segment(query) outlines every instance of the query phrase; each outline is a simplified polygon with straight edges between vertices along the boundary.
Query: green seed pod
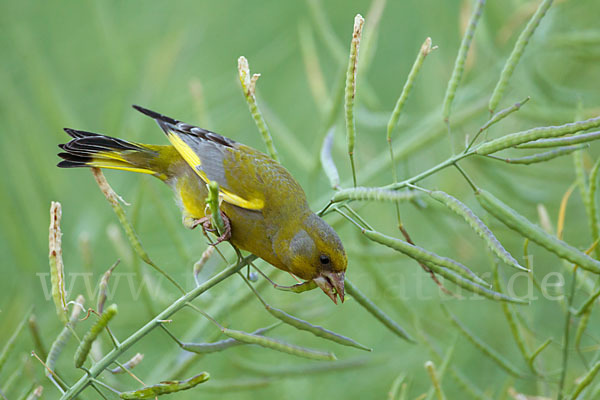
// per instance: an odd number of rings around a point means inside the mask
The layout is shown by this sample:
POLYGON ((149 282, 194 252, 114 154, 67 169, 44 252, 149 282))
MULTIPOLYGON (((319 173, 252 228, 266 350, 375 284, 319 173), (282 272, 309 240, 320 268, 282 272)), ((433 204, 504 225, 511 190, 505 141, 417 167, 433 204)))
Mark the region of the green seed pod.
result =
POLYGON ((141 353, 136 353, 132 358, 123 364, 124 369, 120 366, 119 366, 113 369, 109 369, 109 371, 113 374, 121 374, 136 367, 136 366, 140 364, 144 357, 145 356, 141 353))
POLYGON ((427 267, 431 269, 434 273, 439 275, 459 286, 469 291, 495 301, 502 301, 520 304, 529 304, 527 301, 516 298, 510 297, 504 294, 492 290, 487 287, 482 286, 470 280, 466 279, 452 270, 437 265, 432 263, 426 262, 427 267))
POLYGON ((425 59, 425 58, 430 52, 438 46, 432 48, 432 40, 428 36, 422 45, 410 71, 404 86, 393 110, 389 121, 387 125, 387 142, 391 144, 392 133, 397 123, 404 106, 425 59))
POLYGON ((314 290, 317 286, 315 282, 311 280, 309 281, 305 281, 294 285, 288 286, 283 286, 279 285, 273 286, 276 288, 275 289, 297 293, 301 293, 307 291, 314 290))
POLYGON ((434 392, 438 400, 445 400, 445 396, 441 387, 440 374, 436 370, 434 363, 431 361, 427 361, 425 364, 425 368, 427 371, 433 386, 434 392))
POLYGON ((529 21, 517 40, 511 53, 505 64, 495 88, 490 99, 488 107, 491 112, 495 110, 503 95, 516 66, 518 63, 531 37, 542 19, 550 7, 553 0, 543 0, 534 14, 529 21))
POLYGON ((119 260, 117 260, 103 275, 100 282, 99 286, 99 290, 97 302, 97 312, 102 314, 104 306, 107 296, 108 282, 113 271, 115 267, 119 264, 119 260))
POLYGON ((465 266, 454 260, 440 256, 416 245, 412 245, 402 240, 385 235, 378 232, 363 229, 363 234, 370 239, 393 249, 403 253, 417 261, 439 265, 455 272, 467 279, 482 285, 491 286, 465 266))
POLYGON ((357 348, 368 351, 372 351, 373 350, 357 342, 352 339, 336 333, 319 326, 313 325, 308 322, 288 314, 281 310, 266 304, 267 311, 276 318, 298 329, 308 331, 314 335, 343 345, 357 348))
POLYGON ((60 202, 51 202, 50 213, 49 242, 49 258, 52 294, 58 316, 63 323, 67 323, 66 304, 66 296, 64 277, 64 267, 62 255, 62 248, 61 244, 62 234, 60 227, 60 223, 62 215, 62 208, 60 202))
MULTIPOLYGON (((187 351, 202 354, 217 352, 239 345, 244 344, 244 343, 232 338, 219 341, 210 343, 180 343, 181 348, 187 351)), ((279 322, 267 327, 258 329, 251 334, 255 335, 261 335, 271 329, 280 324, 279 322)))
MULTIPOLYGON (((48 353, 46 360, 46 364, 50 370, 55 371, 56 362, 64 347, 72 335, 73 329, 78 321, 79 316, 84 304, 84 297, 80 295, 76 298, 76 303, 72 310, 69 322, 62 330, 52 344, 48 353)), ((46 375, 50 375, 49 371, 46 375)))
POLYGON ((105 311, 85 335, 82 340, 76 351, 74 359, 75 361, 75 366, 78 368, 82 367, 90 351, 92 344, 96 339, 102 330, 106 327, 108 323, 117 313, 117 308, 116 304, 111 304, 105 311))
POLYGON ((415 340, 398 324, 387 315, 368 298, 350 281, 346 278, 345 283, 345 291, 349 294, 363 307, 390 330, 402 339, 415 343, 415 340))
POLYGON ((569 154, 575 151, 580 150, 589 146, 585 144, 581 144, 583 145, 578 145, 562 147, 549 151, 528 156, 516 158, 504 158, 492 156, 488 156, 488 157, 511 164, 515 164, 528 165, 548 161, 555 158, 565 155, 569 154))
POLYGON ((483 222, 464 204, 452 196, 442 191, 434 191, 429 193, 434 199, 445 205, 452 211, 464 219, 471 227, 485 242, 490 250, 501 260, 508 265, 520 270, 529 271, 520 265, 514 258, 502 245, 495 236, 483 222))
POLYGON ((592 381, 600 370, 600 361, 597 361, 588 372, 584 377, 582 377, 580 381, 571 394, 570 399, 575 400, 578 398, 581 393, 592 381))
POLYGON ((217 181, 212 181, 207 184, 208 194, 206 201, 210 208, 211 214, 212 223, 214 227, 219 235, 223 234, 224 230, 224 223, 220 213, 219 202, 219 185, 217 181))
POLYGON ((476 194, 476 197, 483 208, 504 224, 517 232, 542 246, 560 257, 569 261, 593 273, 600 274, 600 262, 592 258, 570 245, 547 233, 539 227, 531 222, 504 203, 485 190, 479 189, 476 194))
POLYGON ((336 192, 331 200, 334 203, 349 200, 360 200, 387 201, 391 202, 400 201, 408 201, 414 199, 417 194, 413 191, 396 191, 372 187, 355 187, 357 188, 343 189, 336 192))
POLYGON ((332 361, 337 359, 333 353, 329 352, 323 352, 290 344, 271 338, 255 335, 241 331, 233 330, 226 328, 222 328, 222 332, 226 335, 243 343, 259 345, 259 346, 297 356, 317 360, 328 361, 332 361))
POLYGON ((541 139, 534 141, 521 144, 516 147, 520 148, 540 148, 557 147, 566 146, 589 142, 600 138, 600 131, 596 131, 578 135, 563 137, 547 139, 541 139))
POLYGON ((180 381, 167 381, 151 386, 134 391, 124 392, 120 394, 120 398, 125 400, 144 399, 151 399, 161 395, 173 393, 194 388, 197 385, 207 381, 211 376, 206 372, 200 374, 186 380, 180 381))
POLYGON ((466 30, 463 36, 457 56, 452 74, 448 84, 444 100, 443 109, 443 120, 448 121, 450 116, 451 106, 463 73, 466 59, 477 25, 483 12, 483 8, 485 4, 485 0, 477 0, 472 13, 466 30))
POLYGON ((482 155, 486 155, 508 148, 517 146, 521 144, 534 141, 538 139, 559 137, 600 126, 600 117, 596 117, 584 121, 580 121, 557 126, 539 127, 506 135, 482 144, 475 149, 476 153, 482 155))
POLYGON ((347 135, 347 140, 348 152, 351 163, 354 186, 356 186, 356 178, 354 162, 355 129, 354 112, 354 103, 356 92, 356 82, 358 59, 359 49, 364 19, 360 14, 356 14, 354 21, 354 25, 350 51, 349 61, 346 75, 345 96, 345 116, 347 135))
POLYGON ((276 161, 279 161, 277 153, 270 133, 267 125, 258 107, 255 94, 256 83, 261 74, 255 74, 251 76, 248 61, 244 56, 238 57, 238 69, 239 77, 243 92, 251 114, 260 133, 263 141, 267 149, 269 156, 276 161))

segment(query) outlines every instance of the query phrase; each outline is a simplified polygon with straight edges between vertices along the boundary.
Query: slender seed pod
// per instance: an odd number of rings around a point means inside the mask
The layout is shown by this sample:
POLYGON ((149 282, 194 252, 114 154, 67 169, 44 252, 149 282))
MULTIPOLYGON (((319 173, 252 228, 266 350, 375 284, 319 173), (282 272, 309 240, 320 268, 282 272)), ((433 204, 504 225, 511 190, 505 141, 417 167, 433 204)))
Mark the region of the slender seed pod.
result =
POLYGON ((215 248, 215 246, 211 246, 209 245, 204 251, 202 254, 200 259, 195 263, 194 262, 193 271, 193 275, 197 285, 201 284, 198 280, 198 276, 210 258, 214 252, 215 248))
POLYGON ((558 126, 539 127, 506 135, 482 144, 475 149, 476 153, 482 155, 486 155, 508 148, 517 146, 521 144, 534 141, 538 139, 559 137, 600 126, 600 117, 596 117, 587 120, 570 123, 558 126))
POLYGON ((208 197, 205 199, 210 208, 211 214, 212 224, 216 229, 218 234, 222 235, 225 229, 225 226, 220 212, 219 203, 219 185, 217 181, 210 181, 207 185, 208 193, 208 197))
POLYGON ((530 97, 526 97, 526 98, 516 103, 511 106, 500 111, 493 115, 479 130, 470 141, 463 153, 467 153, 471 148, 481 134, 483 132, 493 125, 499 122, 514 112, 519 110, 522 106, 530 100, 530 97))
POLYGON ((485 0, 476 0, 476 2, 466 30, 463 36, 451 77, 448 83, 443 105, 443 119, 446 123, 449 121, 451 106, 464 71, 464 67, 468 52, 478 23, 483 12, 483 8, 485 4, 485 0))
POLYGON ((600 131, 591 132, 572 136, 562 137, 547 139, 540 139, 535 141, 529 142, 524 143, 517 146, 519 148, 542 148, 555 147, 568 146, 593 141, 600 138, 600 131))
MULTIPOLYGON (((413 65, 410 71, 404 86, 390 117, 390 119, 387 125, 387 140, 390 146, 390 152, 392 152, 391 145, 392 133, 397 123, 404 106, 420 70, 427 55, 438 46, 432 47, 432 41, 430 37, 427 37, 421 47, 413 65)), ((393 157, 393 152, 392 155, 392 164, 395 165, 393 157)))
POLYGON ((337 359, 333 353, 329 352, 323 352, 290 344, 284 342, 276 339, 266 337, 226 328, 221 328, 222 332, 226 335, 243 343, 252 344, 293 355, 310 359, 325 361, 332 361, 337 359))
POLYGON ((415 198, 418 195, 413 191, 396 191, 372 187, 357 187, 355 188, 343 189, 336 192, 331 200, 334 203, 348 200, 381 201, 395 202, 396 201, 409 201, 415 198))
POLYGON ((463 288, 471 292, 495 301, 502 301, 520 304, 529 304, 526 300, 510 297, 504 294, 492 290, 487 287, 482 286, 468 279, 467 279, 453 271, 429 262, 426 262, 427 267, 431 269, 434 273, 439 275, 450 281, 458 286, 463 288))
POLYGON ((485 130, 504 119, 514 112, 518 110, 532 98, 528 96, 522 100, 494 114, 480 129, 481 132, 485 130))
POLYGON ((576 400, 584 389, 590 384, 600 370, 600 361, 597 361, 587 373, 584 377, 582 377, 578 384, 573 391, 570 397, 571 400, 576 400))
POLYGON ((258 107, 255 94, 256 83, 261 74, 255 74, 251 76, 248 61, 244 56, 238 57, 238 68, 239 78, 243 92, 251 114, 260 133, 263 141, 267 149, 269 156, 276 161, 279 161, 278 155, 266 123, 258 107))
POLYGON ((351 164, 354 186, 356 186, 356 177, 354 161, 355 130, 354 111, 354 106, 356 91, 356 82, 359 48, 364 23, 364 19, 360 14, 356 14, 354 21, 354 25, 350 51, 349 61, 346 75, 345 98, 345 116, 347 135, 347 140, 348 152, 351 164))
POLYGON ((495 88, 490 99, 488 107, 491 112, 495 110, 503 95, 507 85, 531 37, 542 19, 552 4, 552 0, 543 0, 534 14, 529 21, 517 40, 511 53, 505 64, 495 88))
POLYGON ((132 358, 123 364, 124 369, 123 367, 119 366, 113 369, 109 369, 109 371, 113 374, 120 374, 124 373, 128 370, 135 368, 136 366, 140 364, 144 357, 145 356, 141 353, 136 353, 132 358))
POLYGON ((340 187, 340 180, 338 171, 334 161, 332 157, 332 150, 335 131, 333 127, 332 127, 324 138, 323 143, 321 149, 320 156, 321 164, 325 173, 329 180, 331 186, 334 190, 338 190, 340 187))
POLYGON ((82 340, 76 351, 74 359, 75 361, 75 366, 78 368, 82 367, 91 349, 92 344, 96 339, 102 330, 106 327, 108 323, 117 313, 117 308, 116 304, 111 304, 105 311, 85 335, 82 340))
POLYGON ((485 242, 490 250, 501 260, 508 265, 523 271, 528 271, 528 269, 521 266, 511 254, 506 250, 495 236, 485 224, 481 220, 477 215, 464 204, 452 196, 442 191, 434 191, 429 193, 434 199, 445 205, 452 211, 464 219, 471 227, 485 242))
POLYGON ((405 340, 415 343, 415 340, 398 324, 387 315, 368 298, 350 281, 346 278, 345 285, 346 292, 352 296, 358 303, 395 334, 405 340))
POLYGON ((307 291, 314 290, 317 286, 315 282, 311 280, 312 281, 305 281, 294 285, 288 286, 274 285, 275 289, 297 293, 301 293, 307 291))
POLYGON ((28 320, 28 324, 29 330, 33 340, 35 350, 41 359, 47 358, 47 352, 41 337, 40 332, 39 326, 35 314, 31 314, 28 320))
MULTIPOLYGON (((217 352, 239 345, 244 344, 244 343, 232 338, 219 341, 210 343, 179 343, 181 348, 187 351, 202 354, 217 352)), ((270 326, 263 328, 258 329, 251 334, 255 335, 261 335, 275 327, 281 323, 277 323, 270 326)))
POLYGON ((110 278, 115 267, 119 264, 119 260, 117 260, 103 275, 100 282, 99 286, 99 290, 97 302, 97 309, 96 309, 98 313, 102 314, 104 306, 107 296, 108 282, 110 278))
POLYGON ((443 304, 442 309, 447 315, 452 323, 474 346, 508 373, 516 377, 520 377, 523 375, 513 365, 500 354, 486 343, 471 333, 469 329, 464 326, 443 304))
POLYGON ((510 228, 533 241, 562 258, 567 260, 593 273, 600 274, 600 262, 592 258, 570 245, 547 233, 542 229, 519 214, 514 210, 488 192, 482 189, 478 189, 476 193, 476 197, 483 208, 504 224, 510 228))
POLYGON ((134 391, 124 392, 120 394, 120 398, 125 400, 142 399, 151 399, 161 395, 173 393, 194 388, 197 385, 207 381, 210 377, 209 373, 204 372, 186 380, 180 381, 167 381, 151 386, 134 391))
MULTIPOLYGON (((48 353, 46 360, 46 364, 49 369, 53 371, 55 370, 56 362, 64 347, 72 335, 73 329, 78 321, 79 315, 83 308, 84 300, 84 296, 80 295, 76 298, 76 303, 72 310, 70 318, 68 323, 62 330, 52 344, 48 353)), ((48 371, 47 375, 51 375, 48 371)))
POLYGON ((562 147, 549 151, 527 156, 516 158, 505 158, 497 157, 489 155, 488 157, 511 164, 515 164, 526 165, 548 161, 558 157, 572 153, 576 151, 590 146, 583 144, 582 145, 578 145, 562 147))
POLYGON ((363 229, 363 233, 367 238, 403 253, 417 261, 439 265, 455 272, 467 279, 482 285, 491 286, 465 266, 454 260, 440 256, 416 245, 412 245, 400 239, 394 238, 374 231, 363 229))
POLYGON ((446 398, 441 387, 440 377, 437 371, 433 362, 428 360, 425 364, 425 368, 427 371, 433 386, 434 392, 438 400, 445 400, 446 398))
POLYGON ((293 316, 281 310, 266 304, 267 311, 276 318, 298 329, 308 331, 314 335, 343 345, 357 348, 368 351, 372 351, 372 349, 357 342, 352 339, 336 333, 320 326, 313 325, 308 322, 293 316))
POLYGON ((66 296, 64 277, 64 265, 62 255, 62 248, 61 244, 62 234, 60 227, 60 223, 62 215, 62 208, 60 202, 51 202, 50 213, 49 242, 49 258, 50 270, 52 293, 52 297, 55 304, 57 314, 63 323, 67 323, 66 304, 66 296))

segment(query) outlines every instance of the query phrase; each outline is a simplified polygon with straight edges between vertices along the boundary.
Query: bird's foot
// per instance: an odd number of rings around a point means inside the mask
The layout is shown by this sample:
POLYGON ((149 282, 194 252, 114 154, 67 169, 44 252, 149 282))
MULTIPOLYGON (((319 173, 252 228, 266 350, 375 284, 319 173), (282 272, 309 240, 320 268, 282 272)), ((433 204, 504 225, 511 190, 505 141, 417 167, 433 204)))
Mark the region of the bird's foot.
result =
MULTIPOLYGON (((206 216, 198 219, 192 219, 186 226, 192 229, 196 228, 198 226, 202 226, 203 232, 208 232, 215 233, 217 230, 213 227, 211 218, 206 216)), ((222 233, 215 242, 208 244, 215 246, 224 241, 228 241, 231 237, 231 224, 229 219, 223 211, 219 211, 223 222, 224 228, 222 233)))
MULTIPOLYGON (((226 215, 223 211, 219 211, 223 222, 224 229, 222 233, 217 239, 214 243, 209 243, 214 246, 224 241, 227 241, 231 239, 231 226, 229 218, 226 215)), ((209 219, 209 224, 212 229, 212 225, 209 219)), ((212 232, 217 231, 213 227, 212 232)), ((205 225, 202 226, 206 229, 205 225)))

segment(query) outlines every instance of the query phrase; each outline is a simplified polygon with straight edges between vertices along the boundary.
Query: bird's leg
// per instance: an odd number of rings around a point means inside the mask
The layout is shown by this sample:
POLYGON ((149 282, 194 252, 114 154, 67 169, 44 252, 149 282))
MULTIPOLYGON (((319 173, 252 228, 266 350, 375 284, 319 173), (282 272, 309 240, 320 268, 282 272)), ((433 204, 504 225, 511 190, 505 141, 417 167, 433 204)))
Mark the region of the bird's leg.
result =
MULTIPOLYGON (((210 244, 214 246, 224 241, 228 241, 231 237, 231 226, 229 218, 226 215, 223 211, 219 210, 223 222, 224 228, 224 229, 221 235, 217 238, 216 242, 210 244)), ((211 225, 210 220, 209 218, 208 224, 212 229, 212 223, 211 225)), ((202 226, 206 229, 206 224, 202 226)), ((210 231, 214 231, 214 228, 213 230, 210 231)))
MULTIPOLYGON (((189 229, 193 229, 201 225, 204 231, 213 233, 217 231, 212 225, 211 217, 207 216, 200 218, 196 218, 189 216, 184 216, 182 221, 184 226, 189 229)), ((231 237, 231 224, 229 219, 223 211, 220 212, 224 227, 223 233, 219 236, 215 242, 210 244, 214 246, 224 241, 228 241, 231 237)))

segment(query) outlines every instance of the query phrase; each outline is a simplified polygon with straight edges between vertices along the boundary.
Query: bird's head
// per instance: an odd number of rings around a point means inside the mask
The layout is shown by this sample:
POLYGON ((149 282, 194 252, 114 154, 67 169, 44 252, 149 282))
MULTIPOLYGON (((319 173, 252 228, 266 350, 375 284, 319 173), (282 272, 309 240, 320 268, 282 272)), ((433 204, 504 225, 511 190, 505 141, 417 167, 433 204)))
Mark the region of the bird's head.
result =
POLYGON ((347 265, 347 258, 341 241, 332 227, 314 213, 310 213, 300 224, 298 228, 291 233, 282 245, 280 255, 288 270, 300 278, 313 281, 337 304, 337 296, 343 303, 345 294, 344 289, 345 272, 347 265))

